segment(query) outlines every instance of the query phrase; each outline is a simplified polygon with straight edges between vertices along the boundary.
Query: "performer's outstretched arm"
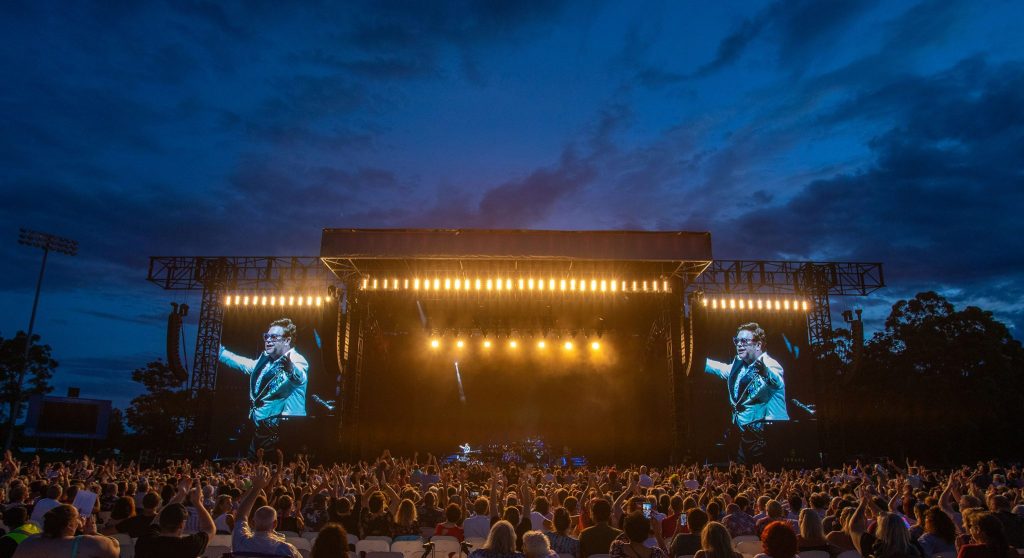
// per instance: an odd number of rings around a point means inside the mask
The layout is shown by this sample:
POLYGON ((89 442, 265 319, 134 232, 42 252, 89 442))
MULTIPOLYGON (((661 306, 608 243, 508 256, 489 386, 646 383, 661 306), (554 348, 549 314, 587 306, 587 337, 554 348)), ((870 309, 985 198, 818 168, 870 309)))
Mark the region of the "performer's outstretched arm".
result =
POLYGON ((772 359, 767 359, 759 358, 758 372, 765 379, 768 386, 774 389, 779 389, 784 387, 784 371, 780 364, 772 359))
POLYGON ((219 354, 219 361, 230 368, 240 371, 248 375, 252 374, 256 364, 256 361, 236 354, 221 346, 219 354))
POLYGON ((728 379, 731 366, 728 364, 713 360, 708 358, 705 365, 705 373, 714 375, 724 380, 728 379))

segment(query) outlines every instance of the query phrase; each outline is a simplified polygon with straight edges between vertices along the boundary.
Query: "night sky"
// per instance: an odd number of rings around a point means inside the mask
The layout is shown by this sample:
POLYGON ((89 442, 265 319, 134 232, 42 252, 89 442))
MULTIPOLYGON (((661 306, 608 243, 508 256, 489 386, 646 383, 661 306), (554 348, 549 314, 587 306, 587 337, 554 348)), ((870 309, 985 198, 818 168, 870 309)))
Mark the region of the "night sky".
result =
POLYGON ((129 372, 162 355, 168 302, 188 302, 193 308, 188 336, 190 360, 200 297, 162 291, 144 280, 150 255, 316 255, 324 227, 627 229, 710 231, 718 258, 882 261, 889 287, 867 299, 833 299, 834 312, 862 305, 870 330, 877 330, 893 301, 934 289, 961 307, 970 303, 993 311, 1021 337, 1024 318, 1024 6, 1020 1, 532 2, 441 2, 4 2, 0 19, 1 48, 0 207, 0 336, 27 328, 41 251, 17 245, 19 226, 67 236, 80 241, 80 255, 50 257, 36 329, 59 361, 55 394, 80 385, 83 397, 113 397, 122 408, 138 390, 129 372))

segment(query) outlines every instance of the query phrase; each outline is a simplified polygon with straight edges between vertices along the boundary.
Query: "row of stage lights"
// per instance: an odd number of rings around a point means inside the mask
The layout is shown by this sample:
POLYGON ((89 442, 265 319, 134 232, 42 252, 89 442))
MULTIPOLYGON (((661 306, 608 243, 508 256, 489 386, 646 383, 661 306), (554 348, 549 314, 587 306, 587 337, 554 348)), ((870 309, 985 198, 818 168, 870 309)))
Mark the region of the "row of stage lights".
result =
POLYGON ((362 291, 440 291, 473 292, 523 292, 536 291, 582 293, 638 293, 642 292, 657 293, 670 293, 671 289, 669 281, 664 279, 648 280, 593 279, 517 278, 466 278, 462 277, 428 278, 378 278, 364 277, 361 284, 362 291))
POLYGON ((717 310, 768 310, 791 311, 809 311, 809 305, 806 300, 794 299, 775 299, 769 300, 761 299, 727 298, 704 298, 702 301, 703 306, 717 310))
POLYGON ((332 300, 332 296, 292 295, 237 295, 227 295, 224 300, 224 306, 293 306, 300 307, 304 306, 317 307, 321 307, 325 302, 329 304, 332 300))
MULTIPOLYGON (((553 343, 549 344, 546 340, 540 339, 533 345, 539 350, 546 350, 549 346, 554 347, 559 345, 553 343)), ((454 349, 461 350, 466 348, 470 345, 465 339, 457 339, 451 344, 454 349)), ((430 340, 429 345, 432 350, 439 350, 444 344, 440 339, 435 337, 430 340)), ((505 344, 508 349, 513 350, 519 349, 522 344, 517 339, 510 339, 505 344)), ((496 342, 487 339, 480 342, 480 347, 484 350, 490 350, 496 346, 496 342)), ((560 345, 563 350, 568 351, 576 350, 576 344, 571 341, 565 341, 560 345)), ((593 341, 589 343, 590 350, 597 351, 601 349, 601 344, 597 341, 593 341)))

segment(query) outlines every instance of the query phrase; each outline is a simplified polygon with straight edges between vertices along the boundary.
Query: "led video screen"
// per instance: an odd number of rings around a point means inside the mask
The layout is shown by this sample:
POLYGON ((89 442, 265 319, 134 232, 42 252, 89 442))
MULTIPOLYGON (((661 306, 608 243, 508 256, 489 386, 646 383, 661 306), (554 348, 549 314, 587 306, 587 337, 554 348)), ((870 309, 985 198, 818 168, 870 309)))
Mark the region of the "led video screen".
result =
MULTIPOLYGON (((816 418, 811 350, 808 345, 807 316, 806 311, 787 309, 714 308, 695 303, 692 312, 693 347, 690 379, 692 391, 691 430, 696 455, 711 461, 721 462, 736 457, 727 439, 731 424, 773 420, 775 429, 793 428, 800 422, 806 424, 816 418), (756 369, 746 376, 745 361, 760 360, 768 364, 764 382, 758 383, 756 369), (739 328, 757 329, 747 324, 755 324, 764 332, 762 341, 758 332, 739 333, 739 328), (773 385, 771 371, 777 372, 779 385, 773 385), (789 424, 777 424, 788 420, 789 424)), ((806 440, 813 445, 817 440, 806 440)))
POLYGON ((338 399, 338 367, 336 353, 337 305, 300 307, 229 307, 225 311, 219 357, 211 433, 212 446, 222 450, 221 457, 242 456, 246 454, 259 425, 319 416, 330 414, 338 399))

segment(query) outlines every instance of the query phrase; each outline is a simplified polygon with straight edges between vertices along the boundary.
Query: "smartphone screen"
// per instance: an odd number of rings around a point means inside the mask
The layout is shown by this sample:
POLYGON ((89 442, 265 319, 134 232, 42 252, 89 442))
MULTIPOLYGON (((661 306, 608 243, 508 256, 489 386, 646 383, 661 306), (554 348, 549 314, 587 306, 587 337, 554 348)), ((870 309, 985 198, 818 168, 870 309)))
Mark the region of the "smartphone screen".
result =
POLYGON ((680 526, 687 526, 687 516, 685 513, 681 513, 680 516, 680 526))
POLYGON ((643 513, 644 517, 650 519, 651 515, 652 508, 652 504, 649 502, 644 502, 642 505, 643 513))

